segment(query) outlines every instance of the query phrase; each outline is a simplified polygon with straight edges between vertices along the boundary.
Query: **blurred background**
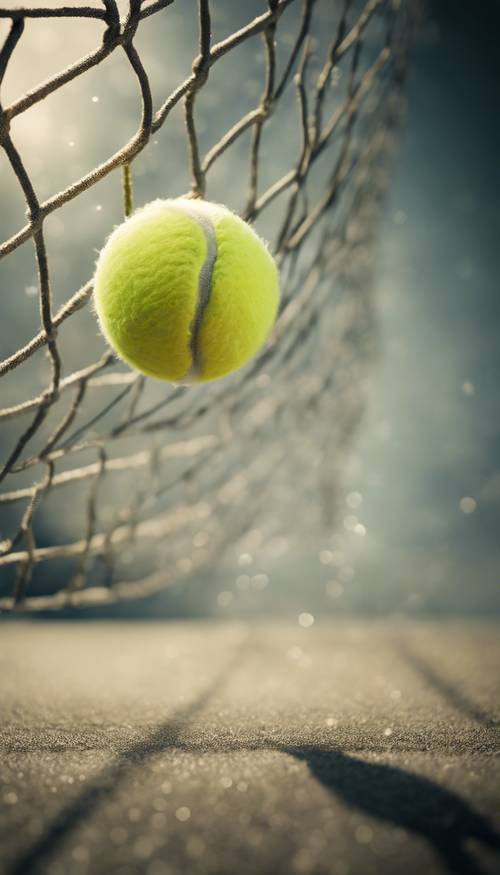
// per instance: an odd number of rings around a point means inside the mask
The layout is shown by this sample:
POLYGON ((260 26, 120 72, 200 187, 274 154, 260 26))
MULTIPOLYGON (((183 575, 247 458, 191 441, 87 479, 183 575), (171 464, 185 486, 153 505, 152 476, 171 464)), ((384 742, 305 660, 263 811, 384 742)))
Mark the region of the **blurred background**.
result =
MULTIPOLYGON (((77 612, 78 616, 182 616, 272 614, 301 617, 306 626, 325 614, 489 614, 499 610, 500 434, 498 391, 500 372, 497 233, 500 223, 498 164, 500 130, 497 107, 500 60, 495 45, 500 16, 494 0, 477 5, 440 0, 425 7, 409 70, 406 114, 375 250, 374 288, 369 365, 361 374, 363 413, 348 445, 336 456, 335 520, 307 521, 309 503, 296 506, 297 528, 266 541, 255 527, 204 570, 185 576, 178 584, 150 598, 77 612)), ((78 178, 129 138, 137 125, 137 96, 124 60, 116 54, 16 121, 16 140, 42 200, 78 178)), ((121 194, 115 173, 46 220, 56 308, 91 275, 96 253, 112 226, 121 219, 121 194)), ((4 82, 3 105, 95 45, 96 23, 68 21, 37 21, 4 82)), ((137 42, 154 89, 164 94, 188 74, 196 38, 196 20, 173 7, 168 13, 169 29, 162 30, 155 18, 143 24, 137 42)), ((215 66, 211 79, 218 100, 200 102, 197 130, 206 149, 226 127, 257 103, 262 86, 262 43, 250 41, 241 47, 237 65, 249 65, 243 88, 235 89, 230 70, 215 66)), ((159 195, 177 196, 190 188, 181 111, 176 109, 169 125, 133 163, 137 204, 159 195)), ((0 264, 3 291, 0 336, 2 359, 38 330, 35 269, 24 245, 0 264)), ((234 149, 214 171, 207 196, 239 208, 249 146, 234 149)), ((296 152, 301 142, 296 116, 286 112, 277 119, 281 127, 265 145, 262 182, 270 184, 279 174, 284 151, 296 152)), ((25 223, 24 208, 15 179, 2 156, 0 233, 3 241, 25 223)), ((74 370, 88 363, 89 342, 103 351, 89 307, 79 315, 80 332, 62 337, 62 349, 74 370)), ((70 505, 38 520, 38 544, 69 540, 84 524, 70 505)), ((260 12, 262 3, 212 3, 214 42, 260 12)), ((2 382, 2 408, 42 390, 47 381, 35 368, 9 373, 2 382)), ((332 30, 328 4, 319 5, 316 35, 320 57, 322 33, 332 30)), ((278 213, 268 211, 258 230, 272 240, 278 213)), ((299 12, 291 10, 282 50, 292 43, 299 12)), ((14 432, 2 425, 1 450, 11 445, 14 432)), ((368 57, 377 41, 377 23, 365 40, 368 57)), ((4 513, 0 538, 9 536, 13 518, 4 513)), ((32 482, 29 471, 15 486, 32 482)), ((322 500, 320 478, 316 478, 319 506, 322 500)), ((281 493, 283 505, 291 494, 281 493)))
POLYGON ((500 606, 500 437, 499 392, 500 379, 498 234, 500 225, 499 172, 500 125, 494 108, 499 98, 500 60, 494 44, 500 23, 499 4, 440 1, 428 4, 426 24, 416 47, 408 86, 408 114, 381 237, 381 258, 377 284, 382 354, 372 380, 372 398, 364 424, 359 431, 350 485, 364 496, 359 513, 368 533, 356 550, 356 575, 349 587, 353 605, 370 610, 404 609, 440 613, 490 613, 500 606))

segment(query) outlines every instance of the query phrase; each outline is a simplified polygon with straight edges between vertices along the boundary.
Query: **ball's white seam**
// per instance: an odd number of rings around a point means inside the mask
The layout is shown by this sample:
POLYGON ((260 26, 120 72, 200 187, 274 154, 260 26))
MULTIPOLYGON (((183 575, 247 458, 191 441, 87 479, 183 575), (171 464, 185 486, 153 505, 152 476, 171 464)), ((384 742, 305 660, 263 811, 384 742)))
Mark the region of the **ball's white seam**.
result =
POLYGON ((200 335, 204 316, 211 297, 213 271, 217 255, 217 242, 214 225, 209 217, 201 214, 197 211, 195 202, 191 203, 171 201, 168 206, 190 216, 195 220, 203 232, 207 243, 207 253, 199 274, 197 302, 195 312, 190 328, 190 344, 192 363, 187 373, 182 379, 181 383, 188 383, 195 382, 203 373, 203 364, 200 345, 200 335))

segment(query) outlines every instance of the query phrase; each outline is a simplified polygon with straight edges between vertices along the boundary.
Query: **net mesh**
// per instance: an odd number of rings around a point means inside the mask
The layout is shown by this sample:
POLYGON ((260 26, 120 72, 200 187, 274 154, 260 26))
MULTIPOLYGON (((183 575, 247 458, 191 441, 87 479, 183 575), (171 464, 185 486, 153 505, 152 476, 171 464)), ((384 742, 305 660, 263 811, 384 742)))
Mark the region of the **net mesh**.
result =
MULTIPOLYGON (((0 607, 56 608, 70 604, 93 604, 146 595, 187 578, 219 559, 228 545, 306 535, 321 525, 333 526, 342 458, 362 411, 367 370, 375 350, 372 284, 375 236, 387 175, 387 164, 402 111, 401 94, 413 19, 409 2, 284 0, 232 5, 238 28, 216 41, 213 26, 227 27, 227 4, 202 0, 182 7, 183 26, 190 27, 192 69, 176 82, 161 37, 178 5, 172 0, 130 1, 126 8, 112 0, 95 5, 33 6, 0 10, 4 39, 0 55, 0 85, 31 27, 51 19, 51 27, 88 18, 98 35, 97 47, 7 105, 0 105, 0 140, 18 197, 24 198, 27 220, 0 245, 0 259, 36 259, 37 289, 28 288, 32 308, 38 300, 39 330, 26 340, 26 322, 13 320, 5 337, 15 350, 0 363, 0 375, 6 388, 1 408, 0 607), (109 177, 112 194, 119 193, 125 215, 132 211, 132 194, 180 195, 185 173, 191 195, 229 202, 269 240, 281 272, 282 302, 274 333, 260 356, 238 374, 208 386, 190 388, 157 383, 127 369, 97 336, 91 310, 92 279, 71 292, 71 272, 63 272, 59 306, 54 293, 59 266, 77 261, 87 241, 69 208, 109 177), (40 197, 16 133, 18 120, 121 52, 135 80, 141 119, 135 133, 109 157, 47 198, 40 197), (50 223, 56 213, 63 217, 57 232, 63 257, 51 258, 50 223), (163 158, 150 166, 139 162, 160 144, 163 158), (258 98, 242 115, 240 107, 251 99, 257 81, 258 98), (154 22, 159 41, 148 31, 141 44, 141 33, 154 22), (161 82, 173 83, 166 98, 161 82)), ((14 305, 20 294, 14 273, 1 292, 14 305)))

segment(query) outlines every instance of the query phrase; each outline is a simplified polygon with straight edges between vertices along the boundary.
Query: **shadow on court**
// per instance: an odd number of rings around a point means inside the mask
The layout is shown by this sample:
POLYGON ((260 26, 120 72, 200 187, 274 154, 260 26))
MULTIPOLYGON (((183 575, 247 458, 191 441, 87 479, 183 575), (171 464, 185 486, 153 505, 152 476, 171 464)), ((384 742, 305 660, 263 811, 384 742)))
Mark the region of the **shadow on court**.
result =
MULTIPOLYGON (((368 762, 338 749, 316 746, 271 744, 267 738, 260 743, 243 747, 236 740, 223 750, 276 750, 306 764, 315 780, 345 805, 389 825, 404 829, 426 841, 440 858, 443 870, 456 875, 484 875, 484 871, 472 857, 465 844, 472 839, 500 852, 500 838, 488 821, 457 794, 440 786, 437 782, 392 765, 368 762)), ((122 751, 112 765, 102 771, 57 817, 38 841, 14 863, 10 870, 11 875, 27 875, 45 870, 47 862, 58 850, 61 843, 100 806, 106 803, 116 792, 122 783, 143 767, 152 756, 171 751, 200 751, 184 738, 194 718, 227 681, 249 644, 244 642, 229 666, 193 703, 139 742, 122 751)), ((214 739, 212 749, 220 752, 220 744, 214 739)), ((203 749, 210 754, 211 745, 203 749)))
POLYGON ((297 748, 291 747, 284 751, 306 763, 314 777, 325 787, 347 805, 381 821, 414 833, 428 842, 441 858, 446 870, 457 875, 478 875, 483 872, 468 852, 465 845, 469 839, 477 840, 500 852, 500 837, 486 820, 456 794, 443 788, 436 782, 390 765, 366 762, 337 750, 324 750, 312 747, 297 748))
POLYGON ((498 722, 490 717, 486 711, 473 702, 460 690, 446 678, 437 671, 429 661, 420 653, 403 641, 399 641, 397 649, 400 657, 404 659, 411 668, 431 687, 454 708, 470 720, 474 721, 488 728, 498 728, 498 722))
MULTIPOLYGON (((315 747, 290 746, 274 748, 306 763, 313 777, 334 796, 348 806, 384 823, 404 829, 427 841, 441 859, 444 870, 455 875, 484 875, 484 871, 475 861, 465 845, 471 838, 500 853, 500 838, 488 821, 455 793, 442 787, 436 782, 391 765, 367 762, 338 750, 315 747)), ((189 745, 177 744, 180 733, 185 731, 190 718, 201 708, 214 691, 213 687, 175 721, 166 722, 151 736, 122 753, 114 766, 105 770, 64 810, 41 838, 10 870, 13 875, 25 875, 37 871, 56 850, 61 842, 100 805, 116 792, 119 784, 154 755, 181 748, 183 752, 189 751, 189 745)), ((271 746, 265 744, 252 750, 269 750, 271 746)))

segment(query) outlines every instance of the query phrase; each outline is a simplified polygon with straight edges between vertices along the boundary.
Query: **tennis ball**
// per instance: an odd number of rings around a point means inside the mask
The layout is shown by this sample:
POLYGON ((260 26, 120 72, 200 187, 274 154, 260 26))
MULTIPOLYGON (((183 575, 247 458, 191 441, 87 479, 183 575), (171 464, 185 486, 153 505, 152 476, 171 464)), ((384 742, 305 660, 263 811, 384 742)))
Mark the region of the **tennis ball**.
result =
POLYGON ((155 200, 140 210, 113 231, 98 258, 94 280, 94 303, 102 332, 118 356, 144 374, 164 380, 181 383, 203 382, 220 378, 241 367, 252 358, 267 338, 275 319, 279 301, 279 282, 277 268, 265 245, 250 226, 224 206, 199 200, 181 198, 174 200, 155 200))

